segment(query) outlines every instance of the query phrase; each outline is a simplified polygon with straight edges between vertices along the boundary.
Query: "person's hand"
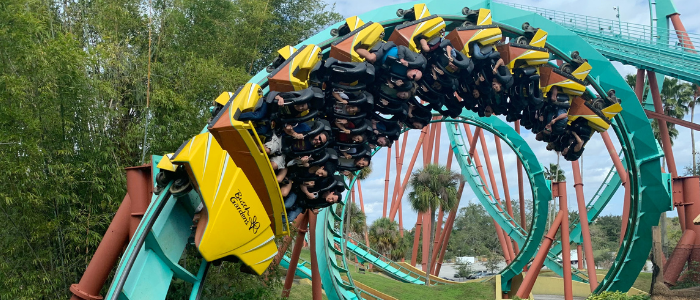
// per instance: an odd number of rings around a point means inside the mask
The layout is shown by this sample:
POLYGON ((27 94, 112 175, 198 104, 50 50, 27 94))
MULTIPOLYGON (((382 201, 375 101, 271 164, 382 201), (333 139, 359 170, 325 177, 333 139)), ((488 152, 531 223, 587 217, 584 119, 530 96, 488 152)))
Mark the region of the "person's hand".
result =
POLYGON ((484 74, 479 73, 478 79, 480 80, 478 81, 484 82, 485 80, 484 76, 482 75, 484 74))
POLYGON ((378 120, 374 119, 371 120, 372 124, 377 124, 380 122, 378 120))
POLYGON ((452 68, 453 69, 457 69, 456 65, 454 65, 451 61, 448 63, 448 67, 452 68))
POLYGON ((493 70, 493 74, 498 74, 497 68, 494 68, 493 70))
POLYGON ((284 101, 284 97, 283 99, 280 95, 276 95, 278 96, 275 96, 275 100, 277 100, 278 105, 281 106, 285 105, 284 101))
POLYGON ((319 213, 319 209, 313 209, 312 211, 311 209, 312 213, 317 214, 319 213))
POLYGON ((310 157, 308 156, 304 156, 299 159, 302 163, 308 163, 310 159, 310 157))
POLYGON ((345 119, 336 119, 336 123, 339 124, 343 124, 343 125, 348 123, 349 122, 345 119))
POLYGON ((349 154, 344 154, 343 158, 344 157, 346 159, 350 159, 353 157, 349 154))
POLYGON ((400 59, 400 63, 405 66, 407 67, 408 66, 408 62, 406 60, 402 59, 400 59))
POLYGON ((285 130, 293 130, 293 126, 289 124, 285 125, 285 130))
POLYGON ((378 130, 375 129, 373 132, 378 135, 379 134, 378 130))
POLYGON ((400 79, 399 79, 395 81, 395 83, 397 86, 401 86, 405 83, 400 79))
POLYGON ((352 132, 350 130, 346 129, 341 131, 346 134, 350 134, 352 132))
POLYGON ((292 136, 294 137, 292 138, 299 139, 303 139, 304 137, 304 135, 300 133, 296 133, 296 131, 292 136))
POLYGON ((381 99, 380 101, 383 105, 387 105, 390 103, 385 99, 381 99))

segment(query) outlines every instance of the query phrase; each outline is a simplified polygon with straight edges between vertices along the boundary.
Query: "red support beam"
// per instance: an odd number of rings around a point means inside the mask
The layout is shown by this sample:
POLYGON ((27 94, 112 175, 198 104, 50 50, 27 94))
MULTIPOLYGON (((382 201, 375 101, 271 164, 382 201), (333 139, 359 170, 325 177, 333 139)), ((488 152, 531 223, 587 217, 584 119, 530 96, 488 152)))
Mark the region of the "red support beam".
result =
POLYGON ((424 144, 425 136, 427 132, 427 127, 422 130, 421 135, 419 138, 415 149, 410 163, 404 177, 396 199, 392 203, 389 217, 390 221, 395 219, 396 213, 408 183, 409 178, 412 171, 420 149, 420 147, 424 144))
POLYGON ((433 164, 438 164, 439 160, 441 135, 442 128, 441 127, 442 123, 435 123, 436 127, 437 127, 436 132, 436 136, 434 140, 434 148, 433 146, 434 157, 433 164))
POLYGON ((282 293, 282 298, 288 298, 293 283, 300 253, 302 248, 304 244, 304 239, 307 229, 309 222, 309 213, 305 212, 297 218, 297 227, 298 231, 290 259, 289 267, 286 275, 282 293))
MULTIPOLYGON (((443 246, 440 251, 440 255, 437 263, 434 275, 439 276, 440 271, 441 267, 449 240, 456 216, 458 211, 459 201, 456 206, 451 210, 445 225, 445 229, 443 231, 443 237, 441 237, 441 242, 443 246)), ((462 180, 459 187, 458 194, 458 198, 461 199, 465 184, 465 181, 462 180)))
MULTIPOLYGON (((521 227, 527 228, 527 224, 525 210, 524 182, 523 177, 523 168, 522 163, 519 157, 517 159, 518 188, 519 198, 519 203, 520 217, 521 227)), ((520 120, 515 121, 515 129, 518 134, 520 134, 520 120)))
MULTIPOLYGON (((404 136, 403 140, 401 144, 401 149, 400 154, 396 151, 396 175, 394 183, 394 187, 391 199, 390 209, 391 210, 398 195, 399 190, 401 187, 401 179, 400 175, 402 170, 403 163, 405 151, 407 143, 408 132, 406 132, 402 135, 404 136)), ((398 140, 396 144, 398 145, 398 140)), ((397 150, 398 152, 398 146, 397 150)))
POLYGON ((566 182, 559 182, 559 201, 560 211, 563 215, 560 226, 561 230, 562 259, 563 269, 564 294, 566 300, 573 300, 572 283, 572 276, 570 250, 569 213, 568 208, 566 188, 566 182))
POLYGON ((648 118, 655 118, 653 119, 661 120, 681 126, 691 129, 691 130, 700 131, 700 124, 694 123, 680 119, 671 117, 662 113, 658 113, 653 111, 645 110, 645 112, 648 118))
POLYGON ((310 241, 309 245, 310 249, 311 262, 312 282, 312 296, 313 300, 322 300, 322 295, 323 291, 322 287, 322 283, 318 267, 318 257, 316 251, 316 238, 315 230, 316 232, 317 215, 313 213, 309 213, 310 241))
MULTIPOLYGON (((586 267, 589 278, 591 293, 596 289, 598 284, 596 275, 593 251, 589 225, 588 222, 587 210, 584 195, 582 177, 578 160, 572 162, 572 171, 574 175, 575 188, 577 199, 579 217, 581 229, 581 233, 583 238, 583 248, 585 252, 586 267)), ((579 260, 579 270, 583 266, 580 258, 579 260)), ((581 250, 581 246, 579 246, 578 251, 580 254, 581 250)))
POLYGON ((637 97, 641 104, 642 103, 643 103, 645 80, 645 70, 643 69, 638 69, 637 72, 635 85, 635 89, 634 90, 637 97))
POLYGON ((630 199, 631 193, 630 188, 627 184, 628 180, 628 172, 624 168, 618 154, 615 149, 611 139, 607 131, 601 133, 601 136, 612 160, 617 173, 620 179, 625 190, 623 201, 623 206, 622 225, 620 239, 620 244, 623 239, 626 232, 627 225, 630 207, 630 199))
MULTIPOLYGON (((490 157, 484 134, 482 129, 479 133, 482 150, 488 171, 492 189, 491 189, 495 198, 494 200, 500 205, 502 205, 498 188, 490 159, 490 157)), ((506 242, 508 254, 511 260, 515 258, 512 242, 509 236, 505 232, 501 227, 503 237, 504 237, 506 242)), ((499 210, 502 211, 500 207, 499 206, 499 210)))
POLYGON ((542 241, 537 254, 534 259, 519 288, 516 295, 523 299, 528 299, 529 297, 535 282, 546 258, 553 241, 554 240, 560 224, 564 216, 561 210, 557 215, 544 239, 542 241))
MULTIPOLYGON (((385 188, 384 192, 383 213, 382 217, 386 217, 387 211, 388 198, 389 186, 389 180, 391 161, 391 148, 390 146, 387 150, 387 158, 385 176, 385 188)), ((398 147, 394 148, 396 149, 397 157, 398 159, 398 147)))
MULTIPOLYGON (((506 261, 509 262, 511 261, 510 252, 508 251, 508 247, 502 229, 495 220, 492 220, 496 229, 497 235, 506 261)), ((474 164, 478 172, 480 177, 484 184, 484 191, 488 192, 488 184, 486 181, 485 177, 478 153, 473 151, 472 159, 474 160, 474 164)), ((480 136, 477 134, 481 131, 481 127, 476 127, 475 133, 472 137, 471 128, 465 123, 463 123, 468 139, 476 144, 476 137, 480 136)), ((471 144, 470 147, 475 150, 474 148, 475 144, 471 144)))
POLYGON ((420 212, 417 214, 417 218, 414 230, 414 238, 412 250, 411 261, 411 265, 414 266, 417 264, 417 259, 419 242, 421 233, 421 229, 423 221, 423 216, 420 212))

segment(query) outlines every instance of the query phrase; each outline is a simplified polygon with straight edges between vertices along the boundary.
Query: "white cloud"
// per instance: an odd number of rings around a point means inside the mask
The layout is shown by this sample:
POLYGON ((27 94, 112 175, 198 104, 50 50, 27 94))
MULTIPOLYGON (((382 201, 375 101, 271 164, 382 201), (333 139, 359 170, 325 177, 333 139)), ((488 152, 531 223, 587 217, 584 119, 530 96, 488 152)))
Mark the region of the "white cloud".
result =
MULTIPOLYGON (((595 136, 587 145, 583 160, 584 193, 586 201, 594 195, 612 166, 612 161, 599 134, 595 136)), ((381 150, 372 160, 373 173, 363 184, 364 203, 369 225, 373 221, 382 216, 386 168, 386 150, 381 150)), ((511 2, 543 8, 609 19, 615 19, 616 12, 612 8, 611 2, 598 0, 583 1, 559 0, 509 0, 511 2)), ((649 9, 647 1, 627 0, 618 0, 613 3, 620 8, 620 21, 641 24, 649 24, 649 9)), ((364 13, 383 6, 406 2, 394 0, 382 1, 358 0, 352 1, 326 1, 336 5, 336 10, 346 17, 364 13)), ((679 127, 679 137, 675 142, 674 149, 676 164, 682 176, 684 166, 690 165, 692 161, 689 129, 679 127)), ((688 32, 700 32, 700 16, 696 10, 697 0, 674 0, 676 9, 681 12, 683 22, 688 32)), ((503 156, 507 174, 508 188, 512 198, 518 198, 517 175, 515 170, 516 156, 503 142, 504 151, 503 156)), ((522 135, 536 154, 541 164, 547 166, 551 163, 557 163, 556 153, 546 151, 543 144, 535 141, 533 134, 523 129, 522 135)), ((486 133, 486 138, 494 175, 501 198, 505 198, 493 135, 486 133)), ((573 185, 573 176, 570 162, 560 158, 559 162, 569 182, 567 186, 568 204, 570 210, 577 210, 576 197, 573 185)), ((607 207, 603 210, 602 215, 613 214, 618 215, 622 213, 622 200, 624 189, 620 188, 607 207)), ((412 131, 409 135, 401 177, 403 179, 419 135, 419 131, 412 131)), ((417 215, 407 204, 408 189, 404 195, 403 204, 403 226, 408 229, 414 226, 417 215)), ((439 164, 446 164, 449 141, 443 124, 441 136, 439 164)), ((389 197, 392 197, 396 176, 395 152, 392 148, 389 184, 389 197)), ((462 197, 460 207, 478 200, 467 184, 462 197)), ((635 72, 635 68, 617 63, 613 64, 622 75, 635 72)), ((491 184, 481 148, 477 146, 487 178, 487 185, 491 184)), ((531 193, 527 177, 525 177, 525 199, 531 199, 531 193)), ((422 154, 419 154, 413 170, 418 170, 422 165, 422 154)), ((619 143, 611 130, 616 149, 620 149, 619 143)), ((694 119, 696 123, 700 116, 700 109, 694 119)), ((459 169, 455 161, 452 169, 459 169)), ((517 199, 512 205, 518 205, 517 199)), ((668 215, 676 215, 674 211, 668 215)), ((689 114, 685 119, 690 120, 689 114)))

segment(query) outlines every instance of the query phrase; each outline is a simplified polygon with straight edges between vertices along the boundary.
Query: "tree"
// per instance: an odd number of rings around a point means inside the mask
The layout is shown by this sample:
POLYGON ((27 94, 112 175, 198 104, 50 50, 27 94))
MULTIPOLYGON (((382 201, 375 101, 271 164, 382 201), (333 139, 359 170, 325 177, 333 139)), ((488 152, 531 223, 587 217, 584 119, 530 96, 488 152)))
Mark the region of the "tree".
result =
POLYGON ((398 223, 387 218, 379 218, 373 222, 369 229, 369 239, 373 249, 385 256, 389 256, 392 250, 396 248, 400 241, 400 239, 398 223))
POLYGON ((549 168, 545 167, 545 177, 549 180, 553 181, 554 182, 562 182, 566 181, 566 178, 564 174, 563 170, 561 170, 558 164, 556 164, 550 163, 550 164, 549 168))
POLYGON ((469 278, 473 273, 472 264, 468 262, 464 263, 461 263, 457 264, 457 269, 456 267, 457 272, 454 277, 461 278, 469 278))
MULTIPOLYGON (((450 211, 456 204, 459 200, 457 197, 457 189, 459 182, 462 178, 461 174, 452 171, 443 166, 432 164, 427 164, 424 168, 413 173, 409 181, 412 190, 409 194, 409 199, 412 209, 420 213, 430 212, 431 220, 430 240, 426 274, 430 274, 431 264, 432 247, 435 236, 435 213, 438 207, 442 207, 443 211, 450 211)), ((430 286, 430 280, 428 275, 425 279, 426 286, 430 286)))
POLYGON ((360 240, 364 238, 364 234, 366 229, 366 216, 364 212, 362 212, 358 205, 353 202, 349 202, 351 203, 346 203, 346 212, 345 216, 344 221, 347 227, 346 228, 345 234, 349 234, 353 239, 360 240))
POLYGON ((502 251, 492 219, 486 211, 483 206, 477 203, 471 203, 465 207, 461 208, 455 218, 453 229, 448 245, 448 249, 449 253, 459 256, 483 256, 493 251, 502 251))
POLYGON ((492 251, 487 254, 487 259, 485 263, 484 264, 485 268, 490 272, 488 273, 494 273, 494 271, 498 269, 501 263, 504 261, 503 256, 499 255, 499 254, 492 251))
MULTIPOLYGON (((210 117, 208 109, 213 99, 225 91, 234 91, 274 58, 278 49, 288 44, 295 44, 342 18, 321 0, 211 0, 153 1, 153 22, 148 22, 149 0, 71 1, 15 0, 0 5, 0 70, 0 179, 0 216, 11 221, 0 229, 0 299, 63 299, 69 297, 68 285, 78 282, 125 194, 124 168, 149 162, 148 154, 172 153, 186 140, 200 131, 210 117), (149 60, 151 64, 150 91, 147 87, 149 60), (152 33, 149 56, 149 28, 152 33)), ((208 283, 221 282, 222 289, 206 289, 203 297, 258 299, 270 294, 280 276, 270 276, 264 290, 259 277, 240 275, 235 264, 224 264, 208 275, 208 283)), ((171 286, 176 291, 187 284, 176 280, 171 286)), ((200 261, 193 256, 188 262, 200 261)))
MULTIPOLYGON (((691 115, 690 123, 694 122, 694 111, 695 105, 700 102, 700 87, 696 83, 692 83, 691 89, 693 92, 693 96, 692 101, 689 102, 688 105, 690 109, 690 117, 691 115)), ((695 177, 698 173, 696 158, 697 153, 696 152, 694 134, 694 130, 690 130, 691 138, 691 145, 692 149, 691 153, 692 157, 692 173, 695 177)))

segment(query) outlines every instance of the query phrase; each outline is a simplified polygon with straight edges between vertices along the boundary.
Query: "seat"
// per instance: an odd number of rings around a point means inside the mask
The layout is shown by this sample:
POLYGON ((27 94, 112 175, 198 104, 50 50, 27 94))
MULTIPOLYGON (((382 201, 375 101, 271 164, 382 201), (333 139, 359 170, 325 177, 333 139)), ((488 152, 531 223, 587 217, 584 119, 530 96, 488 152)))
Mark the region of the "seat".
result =
POLYGON ((302 90, 310 86, 308 82, 310 73, 321 59, 321 48, 315 45, 304 45, 287 59, 268 76, 268 82, 270 90, 281 92, 288 92, 302 90))
POLYGON ((361 62, 366 61, 354 50, 358 48, 371 49, 384 38, 384 28, 379 23, 369 22, 359 27, 331 44, 331 48, 329 56, 343 62, 361 62))
POLYGON ((408 23, 397 26, 395 28, 388 40, 398 45, 406 46, 411 50, 415 52, 421 52, 419 41, 421 39, 430 40, 441 35, 444 31, 446 25, 444 19, 436 15, 432 15, 430 16, 424 17, 408 23))
POLYGON ((478 17, 476 25, 463 27, 459 27, 451 31, 446 37, 446 39, 450 40, 456 50, 461 52, 471 59, 472 55, 472 46, 475 42, 482 46, 492 46, 502 39, 502 34, 501 29, 497 26, 492 24, 491 11, 488 9, 480 9, 478 13, 478 17))
POLYGON ((550 90, 555 87, 560 87, 565 94, 572 96, 580 96, 586 91, 586 84, 585 79, 592 68, 590 64, 586 62, 577 68, 573 73, 574 75, 562 72, 561 70, 548 66, 540 66, 540 84, 544 93, 545 93, 547 97, 550 90))

